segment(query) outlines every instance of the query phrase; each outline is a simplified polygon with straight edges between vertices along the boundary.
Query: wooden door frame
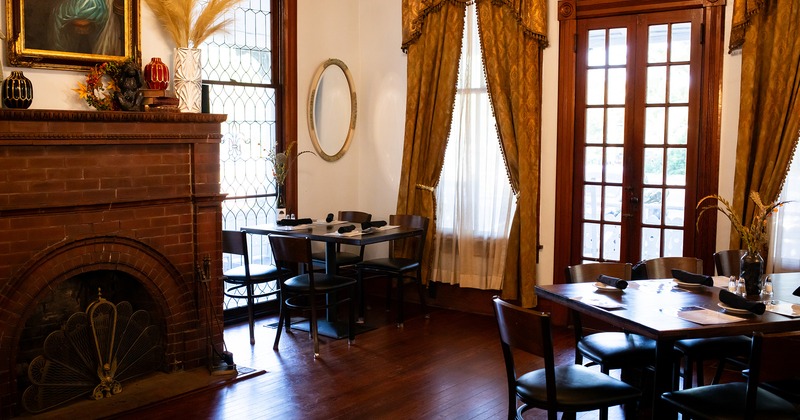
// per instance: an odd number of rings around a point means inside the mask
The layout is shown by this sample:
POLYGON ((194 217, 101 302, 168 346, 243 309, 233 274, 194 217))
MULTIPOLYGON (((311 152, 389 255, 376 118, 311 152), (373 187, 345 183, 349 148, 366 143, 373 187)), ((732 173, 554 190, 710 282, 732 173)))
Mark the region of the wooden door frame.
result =
MULTIPOLYGON (((725 0, 627 0, 610 3, 606 0, 560 0, 558 5, 559 31, 559 73, 557 141, 556 215, 573 215, 574 162, 575 136, 576 51, 577 19, 695 8, 703 8, 703 36, 704 52, 702 60, 702 82, 700 102, 700 115, 697 152, 705 164, 698 166, 697 179, 687 182, 696 182, 697 197, 716 193, 718 189, 719 167, 719 142, 721 126, 722 61, 725 53, 724 40, 725 0)), ((571 255, 572 217, 556 217, 555 226, 553 283, 565 283, 565 267, 579 262, 571 255)), ((693 246, 684 253, 704 259, 705 273, 713 273, 713 256, 716 240, 716 215, 703 220, 704 229, 696 234, 693 246)))

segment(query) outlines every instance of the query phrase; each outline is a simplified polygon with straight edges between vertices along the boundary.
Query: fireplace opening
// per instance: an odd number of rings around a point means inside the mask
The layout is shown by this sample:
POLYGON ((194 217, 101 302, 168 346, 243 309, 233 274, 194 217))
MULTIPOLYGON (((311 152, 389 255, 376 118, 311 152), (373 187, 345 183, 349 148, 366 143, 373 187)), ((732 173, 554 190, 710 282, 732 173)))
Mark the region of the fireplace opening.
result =
POLYGON ((81 395, 73 399, 100 398, 123 391, 115 377, 110 380, 118 389, 111 390, 112 385, 99 386, 87 395, 85 389, 92 381, 103 382, 99 377, 104 364, 125 380, 159 371, 166 371, 167 363, 163 348, 164 316, 143 285, 129 273, 113 270, 96 270, 79 274, 53 286, 52 291, 40 300, 26 322, 21 335, 16 366, 17 394, 21 400, 35 396, 36 403, 27 403, 28 407, 40 407, 35 409, 27 408, 24 401, 16 405, 19 414, 38 411, 42 406, 48 409, 66 405, 70 393, 81 395), (29 376, 29 368, 36 376, 43 370, 50 370, 47 387, 33 383, 29 376), (74 386, 68 390, 52 385, 56 382, 83 382, 82 386, 74 386), (119 320, 116 330, 102 325, 110 315, 119 320), (124 359, 121 355, 138 353, 135 368, 128 369, 132 362, 131 358, 124 359), (86 367, 90 360, 99 365, 96 376, 86 367), (82 370, 86 373, 83 380, 76 380, 73 374, 82 370), (63 359, 55 363, 48 360, 48 353, 63 359), (54 374, 56 363, 64 373, 54 374), (63 339, 65 335, 73 336, 72 341, 63 339), (96 316, 92 319, 87 313, 87 309, 96 316), (98 301, 105 305, 97 311, 98 301), (122 338, 126 330, 129 336, 126 340, 122 338), (44 344, 49 339, 47 350, 44 344), (134 351, 128 350, 134 345, 134 351))

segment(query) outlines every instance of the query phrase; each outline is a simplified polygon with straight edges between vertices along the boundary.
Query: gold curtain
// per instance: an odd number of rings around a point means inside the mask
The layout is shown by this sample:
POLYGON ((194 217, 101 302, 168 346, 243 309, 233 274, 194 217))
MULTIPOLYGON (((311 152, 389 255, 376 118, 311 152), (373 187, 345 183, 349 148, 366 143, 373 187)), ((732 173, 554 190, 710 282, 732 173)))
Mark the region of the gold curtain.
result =
MULTIPOLYGON (((436 228, 434 187, 438 184, 451 123, 457 84, 459 62, 463 32, 466 1, 450 0, 403 0, 403 49, 407 51, 407 90, 404 144, 397 208, 398 214, 416 214, 428 217, 430 221, 425 248, 430 250, 436 228)), ((423 272, 427 273, 431 253, 426 253, 423 272)))
MULTIPOLYGON (((755 205, 749 199, 750 191, 758 191, 764 202, 771 202, 777 199, 787 172, 800 132, 800 25, 800 2, 794 1, 773 0, 747 1, 737 0, 734 6, 734 21, 732 32, 731 49, 735 47, 734 31, 741 31, 743 36, 742 51, 741 92, 734 186, 733 204, 735 211, 742 215, 746 225, 752 220, 755 205)), ((731 247, 739 248, 741 242, 735 231, 731 234, 731 247)))
POLYGON ((523 307, 533 307, 537 303, 534 288, 536 281, 536 263, 539 228, 539 194, 541 109, 541 83, 542 51, 546 44, 546 0, 516 0, 500 1, 478 0, 477 6, 488 88, 498 128, 502 148, 510 181, 517 196, 517 206, 509 240, 502 296, 508 299, 519 299, 523 307))

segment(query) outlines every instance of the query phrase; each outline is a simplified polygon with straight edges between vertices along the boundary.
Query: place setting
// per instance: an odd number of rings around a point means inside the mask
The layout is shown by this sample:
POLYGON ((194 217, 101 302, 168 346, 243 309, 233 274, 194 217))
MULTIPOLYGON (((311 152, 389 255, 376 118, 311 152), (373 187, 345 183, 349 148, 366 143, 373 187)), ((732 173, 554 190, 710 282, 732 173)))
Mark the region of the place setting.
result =
POLYGON ((693 273, 678 269, 673 269, 672 271, 673 281, 676 287, 683 289, 697 289, 706 286, 714 286, 713 278, 710 276, 693 273))

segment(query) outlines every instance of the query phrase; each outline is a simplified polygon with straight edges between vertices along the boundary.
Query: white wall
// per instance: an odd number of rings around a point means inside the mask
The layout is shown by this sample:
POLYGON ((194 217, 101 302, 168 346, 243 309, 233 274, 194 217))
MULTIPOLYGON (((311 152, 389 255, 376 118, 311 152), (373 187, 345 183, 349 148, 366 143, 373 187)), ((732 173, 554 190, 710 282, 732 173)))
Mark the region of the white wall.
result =
MULTIPOLYGON (((298 150, 313 150, 308 132, 306 106, 311 80, 317 67, 327 58, 339 58, 347 64, 355 79, 358 101, 358 113, 355 137, 348 152, 338 162, 330 163, 309 155, 299 158, 299 217, 320 217, 339 210, 356 209, 371 212, 375 219, 384 219, 395 211, 403 145, 404 115, 406 83, 406 57, 401 51, 401 0, 303 0, 298 3, 298 150)), ((550 47, 544 50, 542 132, 542 177, 541 241, 544 246, 537 273, 541 283, 547 284, 552 282, 555 206, 553 198, 555 194, 558 44, 557 0, 550 0, 548 9, 550 47)), ((734 161, 741 61, 739 56, 726 55, 724 61, 720 194, 729 197, 731 193, 734 161)), ((83 73, 22 68, 34 84, 33 109, 89 109, 72 90, 83 77, 83 73)), ((142 24, 142 55, 145 62, 158 55, 169 65, 172 61, 172 47, 147 6, 143 4, 141 12, 142 24)), ((721 219, 718 230, 717 249, 727 248, 730 227, 721 219)), ((729 28, 732 7, 728 6, 726 23, 729 28)), ((1 2, 0 10, 5 10, 5 2, 1 2)), ((0 48, 5 57, 5 43, 0 48)))

